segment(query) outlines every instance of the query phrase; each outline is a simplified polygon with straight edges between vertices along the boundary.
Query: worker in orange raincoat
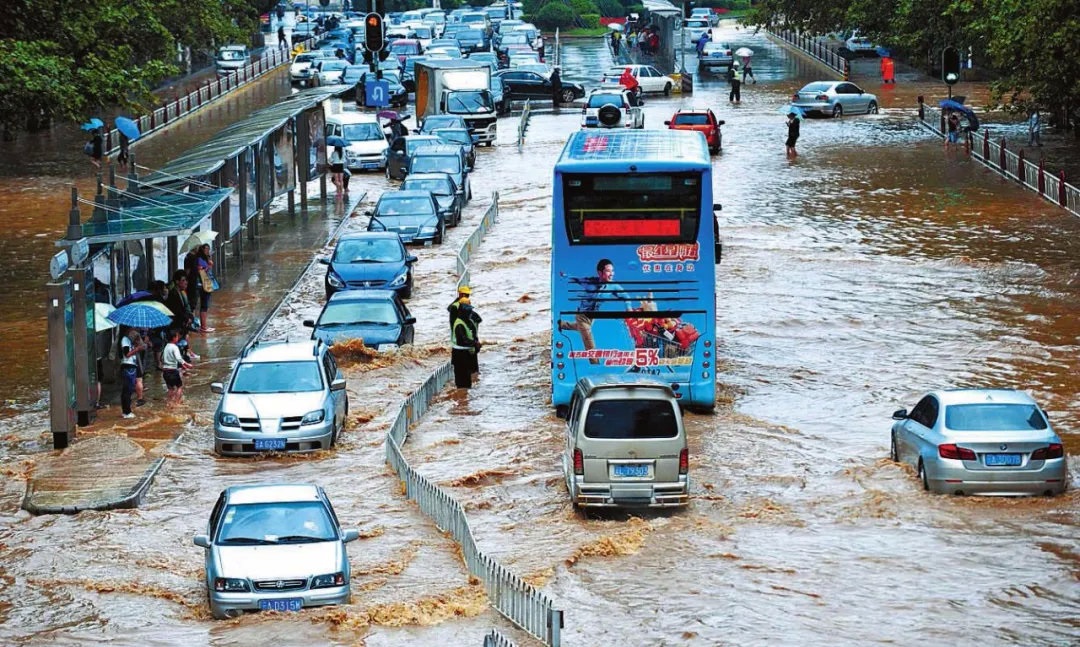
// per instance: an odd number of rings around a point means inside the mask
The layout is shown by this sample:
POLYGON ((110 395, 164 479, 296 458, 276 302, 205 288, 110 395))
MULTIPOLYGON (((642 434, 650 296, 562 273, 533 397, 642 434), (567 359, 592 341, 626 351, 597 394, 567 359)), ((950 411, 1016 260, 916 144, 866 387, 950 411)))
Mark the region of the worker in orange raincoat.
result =
POLYGON ((883 83, 888 84, 895 84, 894 71, 894 62, 892 58, 888 56, 882 56, 881 59, 880 66, 883 83))
POLYGON ((640 95, 640 85, 634 76, 630 67, 626 67, 619 79, 619 84, 627 89, 631 94, 635 105, 639 105, 640 95))

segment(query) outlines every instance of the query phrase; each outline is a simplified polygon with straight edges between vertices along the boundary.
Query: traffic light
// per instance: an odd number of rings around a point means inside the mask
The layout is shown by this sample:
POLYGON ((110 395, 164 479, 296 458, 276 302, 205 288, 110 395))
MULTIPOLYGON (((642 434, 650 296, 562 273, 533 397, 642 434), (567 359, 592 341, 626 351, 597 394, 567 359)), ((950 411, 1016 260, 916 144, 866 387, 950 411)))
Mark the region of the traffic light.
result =
POLYGON ((385 36, 382 16, 376 13, 368 13, 365 19, 365 46, 368 51, 373 52, 379 52, 383 50, 385 46, 385 36))
POLYGON ((951 86, 957 83, 960 79, 961 65, 962 65, 959 51, 953 47, 946 47, 942 53, 942 77, 945 83, 951 86))

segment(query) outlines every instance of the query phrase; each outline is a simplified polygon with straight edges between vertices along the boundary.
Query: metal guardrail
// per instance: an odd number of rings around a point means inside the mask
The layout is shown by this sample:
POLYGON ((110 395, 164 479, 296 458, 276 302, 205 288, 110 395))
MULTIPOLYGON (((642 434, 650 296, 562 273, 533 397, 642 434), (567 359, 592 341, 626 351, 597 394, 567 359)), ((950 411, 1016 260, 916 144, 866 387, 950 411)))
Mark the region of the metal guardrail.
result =
POLYGON ((517 146, 520 151, 523 146, 531 115, 531 99, 526 99, 519 121, 518 128, 517 146))
MULTIPOLYGON (((402 448, 407 439, 409 427, 421 419, 433 400, 449 381, 452 374, 452 366, 447 362, 441 366, 413 393, 402 403, 387 434, 385 446, 387 462, 391 465, 404 485, 407 498, 415 500, 420 510, 433 519, 440 529, 451 534, 460 547, 469 572, 483 582, 491 605, 508 619, 550 647, 560 647, 563 611, 554 609, 551 599, 479 549, 462 505, 441 488, 411 467, 403 456, 402 448)), ((498 211, 498 193, 481 222, 459 250, 456 269, 459 276, 458 287, 468 282, 468 264, 485 234, 496 222, 498 211)))
MULTIPOLYGON (((185 96, 166 103, 149 114, 135 119, 142 138, 203 107, 224 95, 253 81, 291 60, 290 52, 268 47, 261 58, 230 74, 207 82, 185 96)), ((119 131, 114 128, 103 133, 105 154, 110 154, 119 150, 119 131)))
POLYGON ((775 32, 766 30, 766 33, 789 44, 822 63, 840 75, 846 80, 850 78, 850 62, 839 54, 837 50, 826 44, 819 42, 815 37, 788 30, 782 30, 775 32))
POLYGON ((492 629, 491 632, 484 637, 483 647, 517 647, 514 643, 496 630, 492 629))
MULTIPOLYGON (((997 142, 991 141, 989 130, 984 127, 981 134, 967 132, 964 139, 965 149, 971 158, 1008 179, 1015 181, 1020 185, 1035 192, 1048 201, 1063 208, 1075 216, 1080 216, 1080 189, 1066 181, 1064 170, 1056 174, 1046 171, 1043 162, 1036 163, 1026 159, 1022 147, 1015 151, 1010 150, 1004 137, 997 142)), ((920 124, 940 137, 945 137, 945 116, 939 109, 923 104, 920 108, 920 124)))

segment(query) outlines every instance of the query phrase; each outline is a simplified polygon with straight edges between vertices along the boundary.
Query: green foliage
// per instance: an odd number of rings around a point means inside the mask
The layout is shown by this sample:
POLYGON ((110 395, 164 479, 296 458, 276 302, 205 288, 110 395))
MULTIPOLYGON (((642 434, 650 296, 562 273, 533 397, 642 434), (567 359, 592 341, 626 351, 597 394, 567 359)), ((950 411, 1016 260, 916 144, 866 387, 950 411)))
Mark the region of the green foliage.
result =
POLYGON ((599 14, 600 12, 596 4, 591 0, 569 0, 570 7, 576 16, 582 16, 586 14, 599 14))
POLYGON ((559 2, 551 2, 544 6, 537 12, 533 18, 533 22, 540 28, 549 30, 557 28, 564 28, 572 26, 575 21, 575 16, 573 10, 568 6, 559 2))
POLYGON ((627 12, 622 3, 617 0, 598 0, 596 3, 601 15, 607 17, 621 17, 625 16, 627 12))
POLYGON ((583 29, 595 29, 600 27, 600 14, 583 14, 580 18, 579 23, 583 29))

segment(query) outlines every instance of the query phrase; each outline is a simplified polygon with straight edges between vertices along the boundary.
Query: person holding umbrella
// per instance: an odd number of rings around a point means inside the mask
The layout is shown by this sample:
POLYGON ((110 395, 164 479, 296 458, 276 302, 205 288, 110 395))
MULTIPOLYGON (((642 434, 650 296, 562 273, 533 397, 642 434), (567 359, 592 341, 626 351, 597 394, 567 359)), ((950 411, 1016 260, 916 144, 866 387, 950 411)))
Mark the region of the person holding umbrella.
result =
POLYGON ((742 47, 735 51, 736 55, 741 57, 743 66, 742 75, 742 83, 745 83, 748 76, 756 85, 756 78, 754 75, 752 70, 751 59, 754 51, 746 47, 742 47))
POLYGON ((101 162, 104 152, 104 145, 103 132, 104 122, 97 118, 92 118, 81 126, 82 130, 87 131, 91 133, 91 138, 84 146, 84 152, 90 156, 92 164, 96 167, 100 167, 101 162))
POLYGON ((330 157, 331 170, 332 176, 332 181, 337 190, 338 196, 341 197, 344 189, 344 181, 343 176, 344 172, 345 160, 344 146, 340 144, 334 146, 334 150, 330 157))
POLYGON ((129 118, 123 117, 117 117, 114 121, 114 125, 119 134, 119 151, 116 160, 121 169, 126 171, 129 158, 129 152, 130 142, 138 139, 141 134, 135 121, 129 118))

